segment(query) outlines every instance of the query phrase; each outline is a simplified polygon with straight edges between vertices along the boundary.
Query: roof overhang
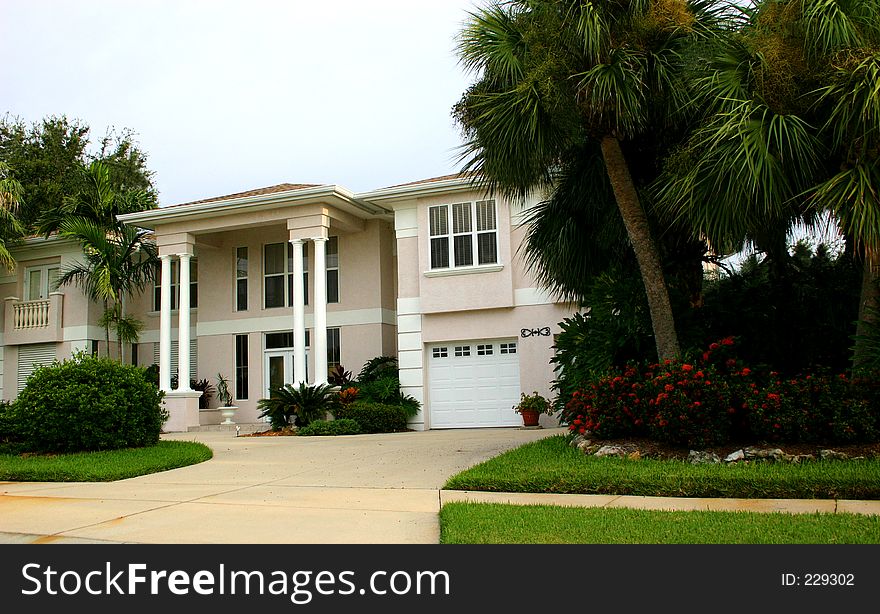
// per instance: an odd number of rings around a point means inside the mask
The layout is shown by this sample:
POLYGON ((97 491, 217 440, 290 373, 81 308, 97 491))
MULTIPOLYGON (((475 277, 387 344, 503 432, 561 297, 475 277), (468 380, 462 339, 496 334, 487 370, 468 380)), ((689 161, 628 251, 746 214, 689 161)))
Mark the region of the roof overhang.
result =
POLYGON ((323 204, 331 206, 363 219, 367 219, 391 215, 391 211, 379 205, 364 201, 346 189, 336 185, 325 185, 254 196, 250 196, 223 200, 168 207, 121 215, 117 218, 124 223, 152 229, 161 224, 212 218, 243 212, 251 212, 274 209, 284 206, 292 206, 314 204, 323 204))
POLYGON ((437 194, 446 194, 486 189, 477 180, 471 177, 458 177, 451 179, 393 187, 357 194, 358 200, 378 206, 384 205, 393 207, 394 201, 401 201, 430 196, 437 194))

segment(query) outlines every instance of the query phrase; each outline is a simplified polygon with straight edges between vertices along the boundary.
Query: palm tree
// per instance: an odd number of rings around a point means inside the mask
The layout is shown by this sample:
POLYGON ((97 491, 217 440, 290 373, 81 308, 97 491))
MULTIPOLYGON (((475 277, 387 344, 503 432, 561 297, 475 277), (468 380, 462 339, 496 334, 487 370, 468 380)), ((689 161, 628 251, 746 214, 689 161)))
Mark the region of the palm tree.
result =
POLYGON ((10 175, 8 166, 0 161, 0 264, 5 265, 11 271, 16 263, 9 249, 10 245, 24 236, 24 229, 17 217, 23 197, 23 189, 20 183, 10 175))
POLYGON ((721 250, 735 251, 749 241, 767 254, 782 297, 786 296, 787 234, 794 223, 812 224, 825 212, 832 212, 843 232, 861 249, 866 269, 860 323, 875 311, 877 298, 874 256, 880 246, 880 173, 878 169, 880 138, 880 0, 756 0, 742 8, 730 32, 698 53, 698 63, 706 67, 691 78, 692 113, 703 120, 685 146, 673 157, 657 186, 659 205, 672 219, 682 219, 721 250))
MULTIPOLYGON (((558 194, 557 174, 577 166, 597 188, 591 198, 601 207, 603 194, 613 201, 636 259, 646 292, 658 355, 662 359, 678 356, 679 344, 661 259, 637 185, 633 178, 627 151, 638 137, 674 128, 672 110, 683 105, 679 80, 683 45, 719 19, 711 0, 632 0, 624 3, 575 0, 497 0, 472 14, 460 36, 458 52, 465 67, 478 74, 478 80, 465 94, 453 112, 467 139, 462 152, 465 171, 475 172, 487 189, 521 199, 535 191, 558 194), (598 158, 595 163, 582 158, 598 158)), ((570 284, 558 278, 542 259, 534 262, 544 283, 564 289, 570 284)), ((592 236, 570 237, 566 248, 577 251, 586 249, 592 236)), ((529 234, 531 255, 548 252, 533 243, 542 239, 540 234, 529 234)), ((532 220, 552 214, 551 206, 535 211, 532 220)))
POLYGON ((127 316, 125 312, 126 298, 147 288, 154 278, 158 259, 155 243, 151 240, 149 231, 119 223, 116 214, 152 208, 152 202, 148 194, 142 190, 116 191, 112 187, 108 170, 103 164, 96 162, 83 170, 86 186, 80 193, 66 200, 63 208, 67 217, 57 221, 59 235, 80 241, 86 261, 65 266, 58 280, 58 286, 73 284, 79 285, 90 299, 102 302, 104 307, 101 323, 104 328, 108 357, 110 353, 110 328, 116 329, 118 358, 123 358, 123 343, 135 343, 143 326, 138 320, 127 316))

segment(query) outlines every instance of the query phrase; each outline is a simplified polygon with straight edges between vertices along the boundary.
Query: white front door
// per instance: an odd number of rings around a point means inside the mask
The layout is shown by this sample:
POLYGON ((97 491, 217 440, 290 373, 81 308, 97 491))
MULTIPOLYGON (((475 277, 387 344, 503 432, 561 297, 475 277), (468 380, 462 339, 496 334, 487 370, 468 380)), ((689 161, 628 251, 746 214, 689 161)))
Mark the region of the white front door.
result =
MULTIPOLYGON (((294 352, 291 348, 281 350, 265 350, 264 377, 264 386, 265 398, 269 398, 271 390, 279 388, 288 383, 294 384, 294 352)), ((307 349, 306 354, 306 377, 308 381, 308 360, 309 352, 307 349)))

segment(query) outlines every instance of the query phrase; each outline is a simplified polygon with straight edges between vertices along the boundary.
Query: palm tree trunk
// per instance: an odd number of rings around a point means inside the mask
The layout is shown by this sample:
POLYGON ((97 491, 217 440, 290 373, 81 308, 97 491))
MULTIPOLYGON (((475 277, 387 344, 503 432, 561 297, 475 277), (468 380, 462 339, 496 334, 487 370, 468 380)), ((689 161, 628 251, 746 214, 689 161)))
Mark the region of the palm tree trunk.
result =
MULTIPOLYGON (((106 346, 107 358, 110 358, 110 320, 105 318, 105 338, 106 346)), ((103 302, 105 317, 107 313, 109 308, 108 301, 105 299, 103 302)))
POLYGON ((601 147, 607 171, 617 204, 635 253, 647 295, 658 356, 660 360, 678 358, 680 351, 671 305, 658 251, 657 246, 653 239, 645 212, 636 190, 618 139, 612 136, 602 138, 601 147))
POLYGON ((878 257, 874 250, 865 247, 863 266, 863 275, 857 327, 852 362, 853 368, 857 369, 863 366, 869 359, 865 339, 869 332, 870 325, 876 323, 880 307, 880 279, 878 279, 878 257))
POLYGON ((122 337, 120 333, 120 325, 125 315, 124 308, 124 299, 123 297, 117 305, 117 311, 118 315, 117 324, 117 343, 118 357, 120 364, 125 364, 125 361, 123 351, 124 347, 122 337))

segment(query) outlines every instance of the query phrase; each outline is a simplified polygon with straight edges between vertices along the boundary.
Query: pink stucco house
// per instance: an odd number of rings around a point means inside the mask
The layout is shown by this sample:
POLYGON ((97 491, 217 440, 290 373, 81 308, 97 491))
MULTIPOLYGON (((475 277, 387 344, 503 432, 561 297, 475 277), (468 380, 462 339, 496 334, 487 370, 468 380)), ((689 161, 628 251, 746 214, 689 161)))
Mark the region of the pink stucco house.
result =
MULTIPOLYGON (((356 194, 336 185, 286 184, 123 216, 123 222, 154 230, 162 265, 156 288, 132 300, 128 309, 147 324, 138 344, 131 349, 132 360, 141 365, 157 364, 171 417, 165 430, 180 430, 221 422, 217 409, 198 410, 198 393, 187 390, 189 378, 215 380, 218 373, 229 379, 239 423, 257 422, 257 401, 272 387, 291 382, 326 382, 329 367, 340 364, 356 374, 367 359, 380 355, 398 355, 403 390, 422 402, 423 412, 410 424, 413 429, 515 426, 522 421, 512 409, 522 392, 549 393, 553 336, 572 306, 558 303, 536 286, 518 252, 525 231, 519 227, 524 209, 497 198, 487 198, 467 177, 454 175, 356 194), (171 391, 174 373, 184 385, 171 391)), ((36 239, 19 249, 17 271, 0 281, 6 312, 3 324, 3 398, 14 398, 33 365, 83 349, 98 349, 105 334, 96 323, 100 310, 72 287, 53 292, 51 281, 59 266, 77 256, 77 245, 57 239, 36 239)))

